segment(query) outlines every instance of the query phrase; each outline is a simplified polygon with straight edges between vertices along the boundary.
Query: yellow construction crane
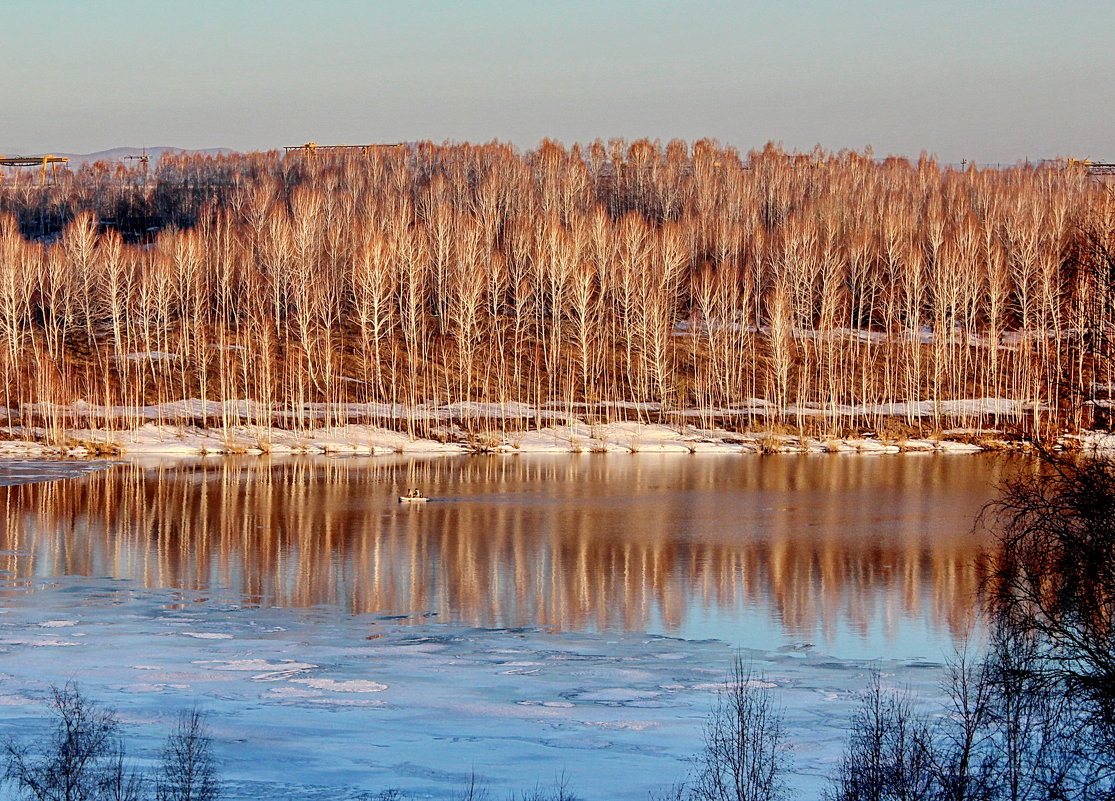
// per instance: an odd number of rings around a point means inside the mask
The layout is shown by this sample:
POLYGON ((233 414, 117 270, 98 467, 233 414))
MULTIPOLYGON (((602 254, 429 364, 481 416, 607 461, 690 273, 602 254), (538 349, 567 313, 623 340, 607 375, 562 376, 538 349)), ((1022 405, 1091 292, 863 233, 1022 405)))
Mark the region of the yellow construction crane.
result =
POLYGON ((1084 159, 1069 158, 1066 163, 1070 166, 1081 165, 1090 175, 1110 175, 1115 174, 1115 163, 1103 162, 1096 162, 1084 159))
MULTIPOLYGON (((52 178, 55 173, 57 164, 68 162, 69 158, 52 155, 26 157, 22 156, 0 157, 0 167, 41 166, 41 183, 45 185, 47 166, 51 164, 52 178)), ((0 181, 2 181, 2 170, 0 170, 0 181)))

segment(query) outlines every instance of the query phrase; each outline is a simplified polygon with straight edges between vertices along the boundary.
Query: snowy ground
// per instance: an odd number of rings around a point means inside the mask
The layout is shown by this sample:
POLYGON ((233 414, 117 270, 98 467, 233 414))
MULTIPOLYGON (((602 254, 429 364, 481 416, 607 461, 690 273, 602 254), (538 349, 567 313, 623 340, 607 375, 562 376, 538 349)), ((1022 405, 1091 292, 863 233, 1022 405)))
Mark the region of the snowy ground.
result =
POLYGON ((146 406, 101 406, 81 401, 63 407, 52 404, 22 404, 19 409, 0 408, 0 414, 12 421, 53 418, 67 422, 65 431, 49 430, 29 424, 0 427, 0 456, 80 456, 92 453, 155 453, 171 455, 281 453, 420 454, 478 452, 504 453, 657 452, 827 452, 972 451, 981 449, 970 443, 971 435, 996 435, 996 430, 955 431, 961 441, 945 432, 935 439, 802 437, 765 431, 766 423, 745 434, 711 426, 720 425, 736 429, 746 421, 801 420, 893 419, 899 421, 1017 419, 1033 410, 1033 403, 1007 398, 979 398, 850 405, 808 403, 781 408, 758 397, 736 406, 664 411, 659 403, 629 402, 549 404, 537 407, 515 402, 493 403, 471 402, 409 406, 379 403, 305 404, 296 411, 288 408, 271 409, 251 400, 204 401, 197 398, 146 406), (244 420, 269 420, 275 427, 240 424, 244 420), (417 426, 435 438, 411 436, 417 426), (650 423, 650 419, 665 419, 672 424, 650 423), (590 419, 614 421, 593 424, 590 419))
MULTIPOLYGON (((685 776, 687 758, 699 747, 700 727, 734 653, 725 643, 642 635, 584 634, 537 629, 489 630, 437 625, 401 625, 397 617, 339 615, 332 608, 304 611, 214 605, 203 597, 142 588, 119 580, 66 578, 45 584, 9 579, 2 585, 6 599, 0 615, 0 726, 20 736, 42 730, 42 700, 50 684, 77 681, 94 698, 118 709, 132 734, 132 751, 149 760, 178 710, 196 704, 208 712, 231 799, 357 798, 396 786, 415 798, 450 798, 474 771, 500 799, 510 791, 550 785, 562 772, 584 799, 636 799, 685 776)), ((804 645, 773 652, 742 652, 780 695, 795 748, 794 798, 816 798, 842 746, 843 728, 871 669, 880 669, 896 683, 933 696, 941 671, 941 654, 888 662, 829 659, 804 645)))
POLYGON ((90 428, 67 430, 67 446, 52 446, 42 443, 48 437, 42 429, 11 429, 6 432, 17 439, 0 441, 0 456, 81 456, 106 449, 118 454, 161 454, 187 456, 206 454, 325 453, 376 455, 396 453, 413 454, 455 454, 479 452, 513 455, 535 453, 677 453, 842 452, 852 453, 947 452, 974 452, 982 449, 976 445, 944 439, 909 439, 886 441, 873 437, 845 438, 802 437, 760 431, 741 434, 723 429, 634 422, 594 424, 573 421, 529 429, 470 436, 451 427, 440 440, 413 437, 396 430, 357 424, 297 430, 243 426, 215 428, 147 423, 135 429, 90 428))

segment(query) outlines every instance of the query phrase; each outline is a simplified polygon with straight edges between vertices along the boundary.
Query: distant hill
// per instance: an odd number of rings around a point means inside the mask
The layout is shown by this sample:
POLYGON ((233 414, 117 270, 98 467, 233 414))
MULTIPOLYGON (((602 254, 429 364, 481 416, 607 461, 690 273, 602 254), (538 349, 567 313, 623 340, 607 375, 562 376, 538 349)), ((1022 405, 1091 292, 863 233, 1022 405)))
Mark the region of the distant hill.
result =
MULTIPOLYGON (((84 164, 100 161, 114 162, 122 160, 129 156, 141 156, 145 149, 141 147, 117 147, 110 149, 84 154, 52 152, 48 154, 69 158, 70 162, 68 166, 76 168, 84 164)), ((145 148, 150 160, 150 165, 154 166, 165 153, 195 153, 215 155, 232 153, 236 151, 228 148, 189 149, 163 146, 145 148)))

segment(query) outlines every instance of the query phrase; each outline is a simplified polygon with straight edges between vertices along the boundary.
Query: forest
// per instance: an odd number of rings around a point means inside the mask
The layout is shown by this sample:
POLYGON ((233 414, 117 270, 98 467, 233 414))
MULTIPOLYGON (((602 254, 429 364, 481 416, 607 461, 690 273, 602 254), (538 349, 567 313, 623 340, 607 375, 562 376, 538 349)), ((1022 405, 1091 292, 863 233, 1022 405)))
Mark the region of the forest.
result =
POLYGON ((713 142, 613 141, 568 147, 549 141, 525 153, 507 144, 419 144, 211 156, 172 155, 151 167, 95 163, 49 177, 8 171, 0 185, 0 411, 8 426, 35 426, 48 441, 81 416, 118 429, 149 422, 272 429, 361 422, 428 434, 415 410, 454 404, 462 428, 524 426, 541 409, 593 421, 627 419, 840 436, 849 431, 895 427, 933 437, 956 431, 1002 430, 1035 441, 1106 423, 1115 264, 1115 210, 1110 187, 1080 164, 1057 162, 1000 169, 952 168, 925 157, 875 159, 870 151, 790 153, 772 145, 745 155, 713 142))

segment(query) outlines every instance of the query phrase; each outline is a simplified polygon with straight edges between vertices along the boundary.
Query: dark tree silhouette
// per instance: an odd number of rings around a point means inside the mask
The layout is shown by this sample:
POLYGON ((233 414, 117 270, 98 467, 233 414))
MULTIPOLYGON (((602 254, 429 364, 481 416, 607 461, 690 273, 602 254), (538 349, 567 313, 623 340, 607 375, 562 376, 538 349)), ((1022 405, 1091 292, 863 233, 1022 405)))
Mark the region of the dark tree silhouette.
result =
POLYGON ((127 763, 118 720, 114 712, 87 698, 73 683, 51 689, 50 708, 54 721, 54 729, 46 740, 28 748, 11 739, 4 743, 5 777, 22 797, 39 801, 139 801, 140 784, 138 775, 127 763))
POLYGON ((156 784, 156 801, 216 801, 220 795, 220 784, 204 713, 195 708, 181 713, 175 728, 163 746, 159 773, 156 784))
POLYGON ((1093 788, 1115 780, 1115 540, 1115 461, 1101 456, 1081 458, 1059 453, 1043 453, 1039 472, 1011 481, 994 509, 1001 531, 988 587, 996 628, 1029 648, 1027 663, 1007 672, 1007 678, 1025 679, 1037 691, 1059 693, 1078 718, 1079 755, 1090 762, 1093 788))
POLYGON ((782 713, 770 688, 738 657, 734 662, 724 689, 718 693, 716 705, 705 724, 704 747, 695 758, 691 781, 680 793, 690 801, 776 801, 787 797, 785 778, 791 766, 791 758, 782 713))

